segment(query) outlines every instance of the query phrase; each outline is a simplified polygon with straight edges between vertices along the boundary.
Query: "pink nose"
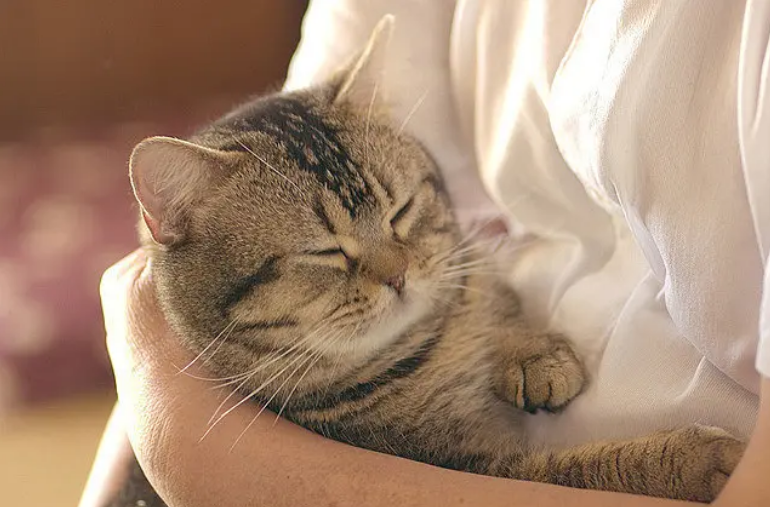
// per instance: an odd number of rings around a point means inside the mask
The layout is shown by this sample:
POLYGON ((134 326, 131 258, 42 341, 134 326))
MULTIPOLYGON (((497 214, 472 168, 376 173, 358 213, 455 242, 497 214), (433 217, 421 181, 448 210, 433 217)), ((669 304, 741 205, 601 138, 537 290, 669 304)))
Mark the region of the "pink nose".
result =
POLYGON ((404 288, 405 283, 405 279, 403 274, 397 275, 389 278, 384 281, 384 284, 397 292, 400 296, 404 288))

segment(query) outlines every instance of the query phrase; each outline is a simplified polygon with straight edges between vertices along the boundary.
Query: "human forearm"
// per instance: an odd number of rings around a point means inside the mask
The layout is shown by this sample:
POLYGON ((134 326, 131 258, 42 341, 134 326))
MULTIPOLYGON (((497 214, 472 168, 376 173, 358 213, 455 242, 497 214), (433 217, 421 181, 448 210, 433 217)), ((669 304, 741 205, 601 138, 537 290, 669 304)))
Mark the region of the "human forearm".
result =
MULTIPOLYGON (((175 444, 188 448, 177 461, 175 479, 166 479, 168 492, 173 496, 171 505, 205 505, 216 497, 215 506, 240 505, 258 496, 260 504, 269 499, 271 505, 359 505, 364 498, 368 505, 465 506, 597 506, 663 507, 689 504, 642 497, 634 497, 562 488, 542 484, 503 480, 453 472, 350 448, 340 449, 328 455, 326 445, 316 445, 324 440, 314 435, 296 434, 283 422, 271 428, 272 419, 266 418, 267 426, 255 434, 257 442, 241 442, 245 446, 257 445, 261 450, 246 469, 243 464, 243 456, 225 454, 224 460, 211 456, 211 448, 206 448, 193 439, 184 442, 174 439, 175 444), (228 469, 227 459, 235 460, 229 466, 236 467, 236 474, 228 469), (206 462, 212 463, 214 470, 206 470, 206 462)), ((115 490, 116 481, 123 481, 125 473, 108 473, 130 462, 114 451, 126 437, 115 430, 123 431, 123 425, 112 417, 80 507, 100 507, 115 490)), ((230 442, 220 442, 228 450, 230 442)))
MULTIPOLYGON (((146 269, 142 255, 126 258, 104 275, 102 290, 108 346, 113 363, 120 402, 121 422, 151 482, 172 507, 268 505, 275 506, 415 506, 528 506, 657 507, 687 505, 683 503, 494 478, 451 471, 355 448, 324 438, 288 422, 266 412, 255 420, 259 407, 247 402, 227 415, 202 439, 210 418, 222 400, 223 393, 194 377, 206 374, 195 363, 182 374, 178 371, 192 359, 166 324, 156 302, 150 269, 146 269)), ((122 434, 114 431, 113 437, 120 441, 122 434)))
MULTIPOLYGON (((385 455, 373 453, 327 440, 282 420, 273 426, 274 414, 264 413, 230 453, 233 441, 251 420, 252 410, 245 410, 240 414, 232 414, 222 421, 221 426, 200 442, 188 431, 162 444, 164 455, 154 457, 163 461, 159 470, 165 484, 162 488, 169 498, 172 507, 179 506, 242 505, 262 503, 269 499, 271 505, 280 506, 390 506, 518 506, 623 506, 643 507, 684 505, 677 502, 570 489, 540 484, 491 478, 445 470, 385 455)), ((189 411, 182 406, 175 409, 174 419, 190 420, 201 415, 190 403, 189 411)))

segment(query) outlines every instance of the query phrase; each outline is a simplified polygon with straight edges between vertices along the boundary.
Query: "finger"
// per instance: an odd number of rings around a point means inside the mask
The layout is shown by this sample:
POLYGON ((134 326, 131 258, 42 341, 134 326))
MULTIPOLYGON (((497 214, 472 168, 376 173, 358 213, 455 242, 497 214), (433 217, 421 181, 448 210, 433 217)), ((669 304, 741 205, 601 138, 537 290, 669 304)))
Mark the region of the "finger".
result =
POLYGON ((103 276, 100 288, 105 325, 107 346, 118 383, 125 377, 141 375, 151 368, 167 369, 175 363, 183 363, 189 354, 181 345, 179 339, 171 332, 158 303, 152 272, 151 262, 146 258, 145 253, 140 250, 133 253, 107 270, 103 276))
POLYGON ((146 298, 148 294, 137 294, 137 284, 147 267, 147 261, 143 251, 137 250, 106 270, 102 277, 100 285, 100 291, 106 335, 107 347, 117 379, 134 374, 135 366, 142 366, 141 358, 137 357, 141 350, 137 345, 136 340, 141 337, 131 329, 131 312, 132 302, 139 296, 146 298))
POLYGON ((120 292, 120 288, 128 283, 132 283, 131 277, 135 278, 137 273, 143 269, 146 264, 147 259, 145 251, 141 248, 132 252, 112 266, 107 269, 102 276, 100 284, 100 293, 103 303, 110 303, 114 295, 120 292))

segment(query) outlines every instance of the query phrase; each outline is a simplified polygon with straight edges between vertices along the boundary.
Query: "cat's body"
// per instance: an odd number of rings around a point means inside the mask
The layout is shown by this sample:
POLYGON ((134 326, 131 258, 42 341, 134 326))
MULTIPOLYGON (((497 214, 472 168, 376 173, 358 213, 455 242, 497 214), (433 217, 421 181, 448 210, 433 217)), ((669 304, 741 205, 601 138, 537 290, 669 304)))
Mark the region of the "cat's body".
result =
MULTIPOLYGON (((295 393, 282 412, 288 419, 334 439, 370 449, 456 469, 492 473, 507 459, 523 454, 526 448, 521 423, 527 413, 520 409, 563 405, 581 389, 583 379, 581 368, 568 346, 556 336, 535 336, 522 320, 515 296, 512 292, 480 276, 463 277, 467 289, 450 289, 445 292, 442 311, 415 324, 382 352, 340 368, 333 358, 315 364, 317 384, 309 383, 301 395, 295 393), (523 373, 512 369, 510 379, 504 373, 504 359, 515 355, 533 361, 527 366, 531 384, 525 387, 523 373), (544 373, 547 367, 554 367, 553 377, 544 373), (548 384, 535 385, 542 380, 554 386, 550 394, 548 384)), ((280 411, 287 399, 285 393, 271 401, 272 410, 280 411)))
MULTIPOLYGON (((274 95, 243 106, 186 142, 158 137, 141 143, 132 157, 132 182, 143 211, 143 239, 150 252, 160 300, 171 323, 191 350, 207 360, 207 366, 241 392, 293 421, 326 436, 361 447, 460 470, 581 487, 698 500, 712 500, 740 456, 741 444, 720 430, 694 427, 661 433, 626 442, 593 444, 557 452, 530 448, 522 428, 528 410, 561 408, 580 392, 585 381, 583 368, 566 341, 558 335, 533 331, 526 322, 515 293, 485 270, 478 245, 461 237, 432 159, 416 141, 390 125, 377 96, 378 59, 385 43, 375 36, 360 60, 316 89, 274 95)), ((140 498, 128 495, 116 504, 128 505, 140 498)))

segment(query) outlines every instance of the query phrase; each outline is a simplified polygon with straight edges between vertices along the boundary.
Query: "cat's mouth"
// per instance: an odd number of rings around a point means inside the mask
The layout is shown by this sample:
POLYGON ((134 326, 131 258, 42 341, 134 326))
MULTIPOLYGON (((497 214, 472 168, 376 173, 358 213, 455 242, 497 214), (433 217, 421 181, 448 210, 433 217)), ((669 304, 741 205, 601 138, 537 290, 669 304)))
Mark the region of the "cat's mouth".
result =
POLYGON ((410 317, 413 312, 414 307, 419 304, 419 298, 415 291, 411 286, 407 287, 406 286, 399 290, 388 290, 380 302, 380 310, 370 317, 371 321, 370 328, 395 326, 397 322, 404 320, 412 320, 410 317))
POLYGON ((402 323, 407 325, 411 325, 422 318, 429 312, 430 306, 424 292, 420 290, 414 283, 411 283, 399 291, 391 291, 392 294, 382 313, 379 318, 375 320, 375 325, 387 326, 391 326, 395 328, 401 327, 402 323))
MULTIPOLYGON (((411 327, 425 317, 430 311, 430 304, 417 287, 413 286, 405 286, 401 291, 388 291, 392 293, 383 298, 379 311, 377 311, 365 321, 352 324, 356 338, 346 341, 343 353, 347 354, 350 360, 361 359, 381 350, 397 340, 411 327)), ((330 351, 335 354, 340 350, 330 351)))

